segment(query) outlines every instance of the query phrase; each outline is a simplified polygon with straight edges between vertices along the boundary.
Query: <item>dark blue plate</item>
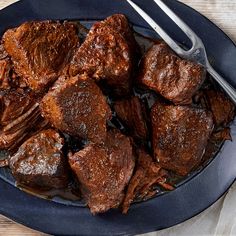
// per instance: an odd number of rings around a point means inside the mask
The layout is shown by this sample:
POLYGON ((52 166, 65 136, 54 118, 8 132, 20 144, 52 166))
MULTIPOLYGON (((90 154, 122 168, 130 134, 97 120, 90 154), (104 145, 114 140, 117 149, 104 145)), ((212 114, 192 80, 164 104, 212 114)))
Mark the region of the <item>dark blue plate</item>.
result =
MULTIPOLYGON (((92 216, 87 208, 57 203, 41 199, 25 193, 14 187, 14 181, 9 174, 6 169, 0 169, 0 177, 6 181, 0 180, 0 212, 10 218, 29 227, 48 233, 56 235, 133 235, 162 229, 175 225, 197 214, 212 204, 226 191, 236 178, 236 119, 231 126, 233 142, 226 142, 217 155, 201 172, 197 173, 190 179, 186 181, 175 190, 142 203, 132 205, 128 215, 122 215, 119 210, 112 210, 102 215, 92 216)), ((150 36, 155 35, 148 26, 132 9, 124 0, 28 0, 23 0, 0 11, 0 35, 8 28, 16 26, 28 20, 57 19, 77 19, 86 22, 102 19, 114 13, 125 13, 137 29, 150 36)), ((218 28, 207 19, 192 9, 174 0, 164 1, 201 37, 206 47, 211 64, 236 88, 236 48, 233 42, 218 28)), ((145 10, 180 43, 188 45, 188 41, 183 34, 158 8, 151 0, 135 0, 145 10)))

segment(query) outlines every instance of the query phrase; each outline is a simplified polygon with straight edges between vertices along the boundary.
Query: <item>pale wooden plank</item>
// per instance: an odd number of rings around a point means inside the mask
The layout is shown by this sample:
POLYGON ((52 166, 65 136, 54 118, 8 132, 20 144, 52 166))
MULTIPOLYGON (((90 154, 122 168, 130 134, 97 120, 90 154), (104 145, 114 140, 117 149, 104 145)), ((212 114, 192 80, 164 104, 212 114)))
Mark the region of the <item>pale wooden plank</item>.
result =
POLYGON ((183 0, 179 1, 182 2, 192 7, 206 16, 223 30, 232 40, 236 41, 236 23, 235 25, 236 16, 235 11, 236 13, 236 1, 228 0, 183 0))
POLYGON ((0 216, 0 236, 46 236, 46 234, 41 233, 28 228, 24 226, 18 224, 2 216, 0 216))

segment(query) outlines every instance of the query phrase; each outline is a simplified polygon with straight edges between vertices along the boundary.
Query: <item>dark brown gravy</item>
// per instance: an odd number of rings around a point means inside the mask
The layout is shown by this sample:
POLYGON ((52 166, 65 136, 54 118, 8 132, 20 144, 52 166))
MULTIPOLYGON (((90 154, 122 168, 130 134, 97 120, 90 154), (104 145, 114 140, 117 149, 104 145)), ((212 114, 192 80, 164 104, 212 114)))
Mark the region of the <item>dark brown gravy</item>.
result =
POLYGON ((63 189, 57 189, 43 190, 32 188, 16 183, 16 186, 20 189, 32 195, 49 200, 52 200, 53 198, 58 197, 65 200, 74 201, 80 201, 81 199, 81 197, 79 191, 72 187, 71 185, 74 185, 71 183, 67 188, 63 189))

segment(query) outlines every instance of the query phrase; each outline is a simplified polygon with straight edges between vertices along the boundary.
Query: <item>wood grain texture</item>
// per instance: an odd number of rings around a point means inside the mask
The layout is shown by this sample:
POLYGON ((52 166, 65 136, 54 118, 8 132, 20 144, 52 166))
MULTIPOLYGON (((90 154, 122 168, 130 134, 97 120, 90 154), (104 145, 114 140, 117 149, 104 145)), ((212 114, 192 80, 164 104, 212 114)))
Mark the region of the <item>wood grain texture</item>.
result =
POLYGON ((236 13, 236 1, 234 0, 182 0, 179 2, 182 2, 190 6, 200 12, 208 18, 223 30, 230 38, 236 42, 236 23, 235 25, 236 16, 235 11, 236 13))
MULTIPOLYGON (((236 0, 182 0, 182 2, 194 8, 206 16, 222 29, 236 42, 236 13, 235 15, 236 9, 236 0)), ((25 227, 14 222, 0 215, 0 236, 45 236, 45 234, 40 233, 25 227)), ((0 0, 0 9, 16 1, 17 0, 0 0)), ((198 216, 201 217, 201 215, 198 216)))

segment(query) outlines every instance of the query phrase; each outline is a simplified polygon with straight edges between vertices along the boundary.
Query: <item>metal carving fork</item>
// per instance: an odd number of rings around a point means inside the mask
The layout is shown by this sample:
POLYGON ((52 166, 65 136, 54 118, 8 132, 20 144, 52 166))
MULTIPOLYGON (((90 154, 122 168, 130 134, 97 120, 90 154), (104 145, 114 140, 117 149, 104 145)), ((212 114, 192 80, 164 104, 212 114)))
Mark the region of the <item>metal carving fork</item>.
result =
POLYGON ((208 60, 205 48, 201 39, 191 30, 189 26, 185 23, 167 6, 160 0, 154 0, 157 5, 177 24, 184 33, 188 36, 192 43, 192 48, 188 50, 185 50, 178 45, 155 21, 136 4, 130 0, 126 0, 142 17, 146 21, 163 39, 180 57, 196 62, 202 65, 212 76, 230 97, 236 106, 236 90, 220 75, 213 69, 208 60))

